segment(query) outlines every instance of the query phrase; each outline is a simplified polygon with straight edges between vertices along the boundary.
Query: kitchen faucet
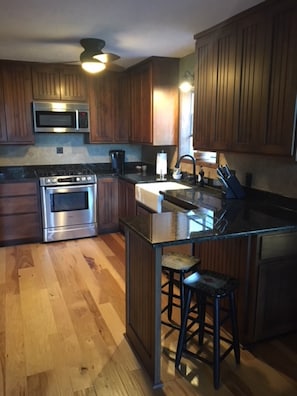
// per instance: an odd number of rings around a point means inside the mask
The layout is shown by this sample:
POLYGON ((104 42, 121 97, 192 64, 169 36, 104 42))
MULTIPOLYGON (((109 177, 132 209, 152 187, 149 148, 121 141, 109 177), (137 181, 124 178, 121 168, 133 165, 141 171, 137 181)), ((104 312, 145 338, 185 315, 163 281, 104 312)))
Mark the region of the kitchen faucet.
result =
POLYGON ((180 164, 181 160, 185 158, 186 157, 190 158, 192 162, 193 166, 193 170, 192 172, 193 176, 193 180, 192 184, 196 185, 195 184, 197 183, 196 168, 196 161, 194 157, 188 154, 184 155, 182 155, 177 161, 175 167, 176 168, 180 168, 180 164))

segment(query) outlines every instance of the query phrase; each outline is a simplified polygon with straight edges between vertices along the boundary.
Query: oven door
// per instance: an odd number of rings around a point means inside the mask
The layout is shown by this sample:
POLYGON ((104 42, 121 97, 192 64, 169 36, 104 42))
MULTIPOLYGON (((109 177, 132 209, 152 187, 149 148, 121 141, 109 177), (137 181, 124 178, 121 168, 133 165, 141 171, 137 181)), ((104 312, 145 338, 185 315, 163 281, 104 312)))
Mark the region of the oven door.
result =
POLYGON ((51 187, 47 186, 41 187, 42 206, 44 237, 45 241, 52 239, 56 240, 65 238, 66 233, 69 237, 80 237, 89 236, 88 228, 93 236, 97 225, 96 220, 96 184, 88 184, 86 185, 64 186, 55 186, 51 187), (55 238, 47 236, 53 234, 56 234, 55 238), (59 232, 61 236, 59 239, 59 232))

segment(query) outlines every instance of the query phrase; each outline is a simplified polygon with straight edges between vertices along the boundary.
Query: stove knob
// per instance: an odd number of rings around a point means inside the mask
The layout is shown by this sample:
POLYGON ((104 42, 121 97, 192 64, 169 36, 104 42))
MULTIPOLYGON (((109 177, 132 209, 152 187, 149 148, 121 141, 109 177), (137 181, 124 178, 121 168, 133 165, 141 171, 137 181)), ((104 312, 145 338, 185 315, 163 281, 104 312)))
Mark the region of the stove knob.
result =
POLYGON ((50 178, 46 178, 45 182, 47 183, 45 184, 50 184, 51 183, 51 179, 50 178))
POLYGON ((57 178, 52 178, 51 181, 54 185, 55 184, 57 183, 57 178))
POLYGON ((82 179, 80 177, 76 177, 76 181, 78 182, 82 179))
POLYGON ((84 176, 82 176, 81 179, 82 181, 86 181, 86 177, 84 176))

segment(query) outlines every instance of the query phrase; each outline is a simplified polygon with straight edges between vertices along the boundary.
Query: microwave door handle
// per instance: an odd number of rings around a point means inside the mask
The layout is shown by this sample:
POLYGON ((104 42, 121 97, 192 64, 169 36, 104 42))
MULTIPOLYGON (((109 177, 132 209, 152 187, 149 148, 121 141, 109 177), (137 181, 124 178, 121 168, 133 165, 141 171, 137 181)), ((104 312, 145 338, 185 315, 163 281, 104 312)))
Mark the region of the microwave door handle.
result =
POLYGON ((75 110, 76 116, 76 127, 75 128, 77 132, 79 129, 79 111, 77 110, 75 110))

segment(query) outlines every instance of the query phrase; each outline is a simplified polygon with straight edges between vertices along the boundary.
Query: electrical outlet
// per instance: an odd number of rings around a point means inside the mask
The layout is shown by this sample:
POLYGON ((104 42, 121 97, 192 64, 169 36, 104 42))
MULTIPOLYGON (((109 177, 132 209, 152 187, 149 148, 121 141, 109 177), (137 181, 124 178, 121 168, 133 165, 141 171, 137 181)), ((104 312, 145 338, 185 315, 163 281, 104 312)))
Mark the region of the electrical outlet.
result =
POLYGON ((59 154, 63 154, 63 147, 57 147, 56 149, 56 153, 59 154))

